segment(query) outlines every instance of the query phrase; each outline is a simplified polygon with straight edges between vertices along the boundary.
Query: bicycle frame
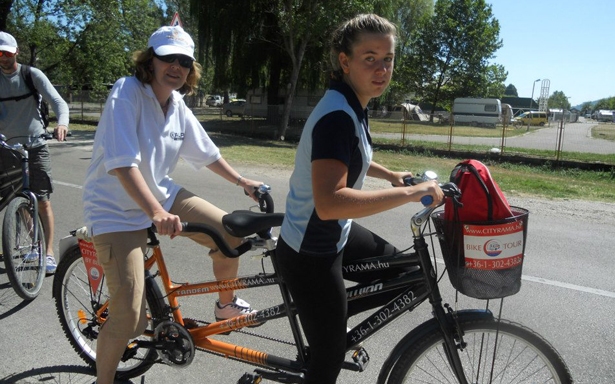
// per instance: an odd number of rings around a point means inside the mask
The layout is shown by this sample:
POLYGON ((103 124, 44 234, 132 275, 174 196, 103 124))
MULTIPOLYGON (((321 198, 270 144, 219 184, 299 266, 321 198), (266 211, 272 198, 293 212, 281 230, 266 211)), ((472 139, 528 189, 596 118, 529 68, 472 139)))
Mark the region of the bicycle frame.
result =
MULTIPOLYGON (((145 256, 146 284, 155 284, 158 293, 159 287, 153 279, 159 277, 164 294, 160 292, 160 299, 165 298, 168 304, 168 314, 175 322, 184 326, 192 338, 195 347, 256 365, 299 373, 305 363, 306 351, 295 310, 289 294, 277 273, 263 273, 226 280, 176 284, 172 281, 157 238, 154 233, 150 233, 150 254, 145 256), (190 324, 184 319, 179 302, 180 297, 217 293, 223 291, 259 288, 278 284, 282 295, 283 303, 246 315, 202 325, 190 324), (292 360, 245 347, 211 338, 216 335, 224 334, 246 327, 257 326, 282 317, 288 317, 298 353, 298 360, 292 360), (148 272, 155 269, 155 273, 148 272)), ((414 216, 412 224, 415 252, 394 254, 364 259, 343 266, 347 270, 356 272, 380 270, 384 271, 392 267, 416 267, 416 269, 401 276, 371 283, 358 284, 346 289, 349 305, 385 292, 404 289, 396 297, 375 311, 347 333, 347 350, 356 349, 353 358, 354 362, 345 362, 344 369, 363 371, 368 360, 366 353, 359 350, 356 346, 404 313, 412 311, 428 298, 434 309, 434 315, 448 334, 456 334, 451 332, 437 284, 435 272, 424 236, 420 231, 422 218, 427 218, 434 208, 426 208, 414 216)), ((260 239, 260 247, 264 248, 266 255, 272 256, 275 272, 275 239, 260 239)), ((99 321, 104 322, 107 303, 97 310, 99 321)), ((156 347, 156 342, 137 340, 137 345, 145 347, 156 347)), ((455 355, 456 345, 454 340, 450 339, 449 354, 455 355)))
MULTIPOLYGON (((413 215, 410 224, 413 244, 405 251, 364 259, 351 254, 352 262, 343 264, 344 278, 359 282, 346 289, 349 317, 361 313, 361 321, 346 333, 347 349, 352 356, 343 363, 344 370, 363 371, 370 359, 362 345, 364 341, 405 312, 410 312, 429 299, 433 316, 414 327, 396 343, 380 369, 377 383, 397 383, 414 381, 472 383, 483 377, 501 382, 517 383, 520 374, 527 378, 524 382, 553 382, 564 384, 572 382, 570 372, 556 350, 538 334, 519 324, 495 317, 488 309, 454 309, 443 302, 438 284, 440 278, 427 243, 434 235, 441 236, 438 226, 431 233, 428 224, 435 207, 427 207, 413 215)), ((247 239, 237 249, 231 249, 213 228, 197 223, 182 223, 184 232, 200 232, 211 237, 220 251, 229 257, 236 257, 248 250, 263 250, 263 256, 270 256, 274 273, 268 272, 263 265, 262 273, 218 281, 176 283, 172 281, 156 235, 151 232, 144 257, 146 294, 150 317, 147 331, 128 343, 119 368, 117 378, 132 378, 144 373, 156 362, 184 368, 192 362, 196 349, 256 366, 253 373, 246 372, 237 383, 257 383, 264 379, 288 383, 302 383, 311 350, 305 343, 297 312, 283 277, 277 274, 276 240, 271 234, 271 228, 282 225, 283 214, 266 214, 244 211, 223 216, 222 223, 229 234, 247 239), (180 309, 181 297, 273 286, 278 285, 283 303, 248 314, 212 323, 188 317, 180 309), (263 346, 258 350, 243 346, 245 338, 221 340, 216 335, 227 334, 234 330, 246 336, 257 337, 294 346, 298 354, 290 359, 268 354, 274 350, 263 346), (264 333, 241 330, 281 318, 287 319, 295 342, 279 340, 264 333)), ((61 261, 54 283, 54 296, 62 327, 73 347, 91 367, 96 365, 96 353, 93 348, 102 325, 108 316, 102 269, 94 270, 98 263, 92 243, 87 243, 87 231, 83 228, 60 241, 60 249, 67 252, 68 258, 61 261), (90 249, 75 246, 77 241, 90 245, 90 249)), ((441 185, 444 194, 456 203, 461 192, 452 182, 441 185)), ((258 195, 260 212, 273 212, 273 203, 269 194, 263 201, 258 195)))
MULTIPOLYGON (((7 170, 4 170, 4 174, 0 179, 0 191, 2 191, 0 198, 0 211, 4 209, 15 197, 21 195, 30 201, 30 205, 32 212, 32 217, 38 217, 38 200, 36 195, 30 189, 29 166, 29 154, 26 147, 21 145, 11 146, 7 144, 4 140, 0 140, 0 150, 4 150, 18 153, 21 157, 20 161, 21 167, 7 170), (10 190, 7 194, 6 192, 10 187, 10 190)), ((38 239, 40 230, 35 220, 33 227, 33 237, 38 239)), ((32 251, 36 247, 32 245, 32 251)))

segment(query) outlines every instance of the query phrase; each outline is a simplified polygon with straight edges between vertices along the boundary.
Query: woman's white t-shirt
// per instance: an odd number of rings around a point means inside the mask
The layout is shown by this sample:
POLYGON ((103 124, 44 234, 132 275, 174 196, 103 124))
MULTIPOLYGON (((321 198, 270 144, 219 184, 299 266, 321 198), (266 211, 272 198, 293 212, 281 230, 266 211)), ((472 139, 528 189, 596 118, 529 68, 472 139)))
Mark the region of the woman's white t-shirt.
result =
POLYGON ((166 118, 149 84, 142 84, 134 77, 127 77, 118 80, 114 85, 108 98, 95 135, 92 158, 85 180, 83 197, 85 224, 93 235, 99 235, 104 233, 137 230, 151 226, 151 220, 132 198, 126 192, 117 177, 109 172, 120 167, 138 167, 151 191, 167 212, 181 187, 169 177, 181 157, 196 170, 212 164, 221 157, 219 150, 209 137, 200 123, 186 105, 178 92, 173 91, 166 118))

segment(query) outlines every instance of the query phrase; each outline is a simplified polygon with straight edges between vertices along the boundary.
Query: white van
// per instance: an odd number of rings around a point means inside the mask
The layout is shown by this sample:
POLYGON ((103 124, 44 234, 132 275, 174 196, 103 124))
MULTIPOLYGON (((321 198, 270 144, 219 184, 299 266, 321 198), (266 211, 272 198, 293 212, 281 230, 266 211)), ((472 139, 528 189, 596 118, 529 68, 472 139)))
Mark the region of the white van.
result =
POLYGON ((502 123, 502 107, 499 99, 483 98, 457 98, 454 100, 453 111, 453 117, 455 125, 462 125, 485 126, 495 128, 496 125, 502 123))
POLYGON ((608 122, 613 121, 614 114, 612 110, 598 110, 596 114, 596 118, 595 119, 600 122, 608 122))

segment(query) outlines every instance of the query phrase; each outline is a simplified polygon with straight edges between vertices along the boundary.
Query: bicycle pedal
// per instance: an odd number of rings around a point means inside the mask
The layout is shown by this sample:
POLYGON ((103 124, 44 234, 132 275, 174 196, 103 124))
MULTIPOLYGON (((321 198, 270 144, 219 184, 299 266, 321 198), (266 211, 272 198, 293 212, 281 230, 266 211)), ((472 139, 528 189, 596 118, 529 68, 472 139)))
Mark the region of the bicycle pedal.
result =
POLYGON ((363 372, 365 370, 370 359, 368 354, 366 350, 362 347, 361 347, 353 352, 352 357, 353 362, 347 361, 343 362, 343 369, 359 372, 363 372))
POLYGON ((262 379, 262 377, 258 375, 249 373, 246 372, 237 382, 237 384, 257 384, 261 383, 262 379))
POLYGON ((283 371, 269 371, 261 369, 255 369, 254 373, 255 372, 258 377, 259 381, 255 381, 255 383, 259 383, 262 378, 269 380, 275 381, 281 383, 295 383, 300 384, 304 382, 305 378, 304 373, 295 373, 283 371))
POLYGON ((130 342, 127 346, 122 356, 121 361, 125 362, 131 359, 136 356, 138 348, 139 348, 138 344, 135 342, 130 342))

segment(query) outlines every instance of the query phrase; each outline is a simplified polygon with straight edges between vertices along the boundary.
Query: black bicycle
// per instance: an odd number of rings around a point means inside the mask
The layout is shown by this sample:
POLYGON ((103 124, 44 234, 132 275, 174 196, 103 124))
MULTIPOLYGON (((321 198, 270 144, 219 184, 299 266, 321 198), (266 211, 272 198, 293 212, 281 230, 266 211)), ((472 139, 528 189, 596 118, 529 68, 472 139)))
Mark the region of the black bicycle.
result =
MULTIPOLYGON (((128 344, 117 372, 118 380, 141 375, 157 362, 184 368, 193 361, 196 349, 257 366, 252 372, 246 372, 236 383, 259 383, 264 379, 284 383, 303 383, 305 365, 310 357, 310 350, 304 339, 293 302, 284 282, 276 273, 276 240, 271 229, 282 224, 283 213, 262 213, 243 210, 227 214, 223 220, 224 226, 233 236, 252 237, 236 249, 230 249, 215 230, 199 223, 184 223, 184 231, 208 233, 227 257, 236 257, 249 250, 263 250, 263 257, 271 257, 271 267, 263 265, 263 273, 221 281, 176 283, 172 280, 155 233, 150 231, 149 251, 145 254, 146 292, 149 325, 144 334, 128 344), (201 314, 180 306, 179 299, 184 296, 213 294, 228 289, 249 289, 275 285, 279 286, 282 302, 252 314, 215 322, 197 319, 201 314), (245 346, 267 326, 279 327, 290 325, 294 341, 283 341, 260 335, 270 340, 293 344, 297 352, 295 358, 281 357, 245 346), (217 337, 233 331, 238 332, 240 345, 217 337)), ((558 352, 537 333, 521 325, 499 318, 487 309, 454 310, 443 302, 438 285, 440 278, 425 238, 438 237, 448 245, 448 229, 430 232, 430 217, 438 213, 427 206, 410 218, 413 245, 399 253, 367 259, 344 265, 344 271, 382 273, 384 277, 347 287, 349 310, 361 307, 377 295, 397 293, 388 303, 367 316, 347 333, 348 358, 343 369, 362 372, 370 359, 365 347, 369 337, 403 314, 410 312, 428 300, 434 316, 410 331, 398 341, 380 370, 378 383, 459 383, 466 384, 489 383, 546 383, 567 384, 573 382, 569 370, 558 352), (402 274, 385 274, 389 268, 401 269, 408 271, 402 274)), ((95 251, 82 230, 76 235, 62 239, 64 251, 54 279, 53 292, 61 325, 72 346, 90 366, 95 366, 97 335, 108 314, 108 296, 102 271, 97 265, 95 251)), ((261 211, 273 212, 273 202, 266 185, 258 190, 261 211)), ((447 183, 441 186, 448 200, 458 201, 461 192, 453 183, 447 183)), ((523 213, 519 213, 509 222, 524 222, 523 213)), ((517 229, 511 229, 514 238, 519 236, 517 229)))
POLYGON ((46 271, 46 264, 45 255, 46 247, 44 234, 38 211, 38 202, 36 194, 30 190, 29 159, 27 148, 21 144, 8 145, 6 136, 0 134, 0 210, 6 209, 3 220, 2 241, 3 257, 10 283, 18 295, 25 300, 32 300, 36 298, 42 286, 46 271))

